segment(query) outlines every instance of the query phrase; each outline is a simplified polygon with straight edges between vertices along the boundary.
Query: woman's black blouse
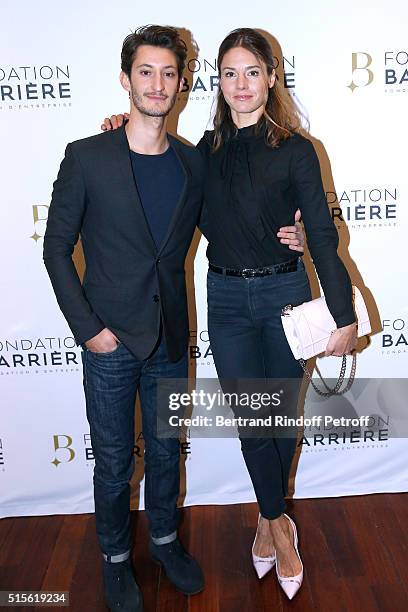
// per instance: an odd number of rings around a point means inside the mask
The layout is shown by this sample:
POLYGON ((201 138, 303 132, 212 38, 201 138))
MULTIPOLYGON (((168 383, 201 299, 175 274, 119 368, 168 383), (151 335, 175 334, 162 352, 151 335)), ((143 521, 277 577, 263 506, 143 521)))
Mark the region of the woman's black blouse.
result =
POLYGON ((353 323, 355 319, 352 303, 352 287, 346 268, 337 253, 338 235, 329 211, 322 183, 319 162, 312 143, 298 133, 281 143, 278 148, 272 148, 266 144, 265 129, 257 131, 254 125, 239 129, 235 136, 229 138, 215 153, 210 150, 214 131, 207 131, 197 146, 205 159, 207 168, 203 213, 200 228, 209 240, 207 255, 213 265, 237 269, 264 267, 294 259, 296 253, 280 242, 276 234, 282 226, 293 225, 296 208, 300 208, 306 232, 309 250, 323 289, 327 304, 338 328, 353 323))

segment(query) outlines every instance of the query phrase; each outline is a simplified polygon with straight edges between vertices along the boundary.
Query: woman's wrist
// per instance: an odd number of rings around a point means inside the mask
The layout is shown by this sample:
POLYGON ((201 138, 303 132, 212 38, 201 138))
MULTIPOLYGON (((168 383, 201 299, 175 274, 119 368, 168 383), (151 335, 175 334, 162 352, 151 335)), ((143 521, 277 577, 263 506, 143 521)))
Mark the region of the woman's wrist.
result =
POLYGON ((349 331, 353 329, 357 329, 358 325, 357 321, 352 323, 341 327, 337 327, 337 330, 340 331, 349 331))

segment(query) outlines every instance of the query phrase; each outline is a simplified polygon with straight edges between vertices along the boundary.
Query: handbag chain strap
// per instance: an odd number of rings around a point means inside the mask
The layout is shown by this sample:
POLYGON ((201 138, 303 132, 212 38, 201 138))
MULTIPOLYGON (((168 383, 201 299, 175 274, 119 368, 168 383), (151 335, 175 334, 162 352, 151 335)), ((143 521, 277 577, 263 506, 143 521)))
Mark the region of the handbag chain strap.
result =
POLYGON ((342 390, 341 388, 344 382, 346 370, 347 360, 346 354, 342 358, 342 363, 339 376, 335 386, 331 388, 327 385, 321 374, 319 369, 316 364, 316 370, 323 384, 327 391, 323 391, 316 386, 308 369, 307 368, 307 364, 305 360, 301 358, 299 362, 306 375, 317 394, 324 397, 327 397, 335 395, 344 395, 351 387, 355 378, 356 368, 356 353, 354 352, 352 356, 352 362, 350 376, 346 385, 342 390))

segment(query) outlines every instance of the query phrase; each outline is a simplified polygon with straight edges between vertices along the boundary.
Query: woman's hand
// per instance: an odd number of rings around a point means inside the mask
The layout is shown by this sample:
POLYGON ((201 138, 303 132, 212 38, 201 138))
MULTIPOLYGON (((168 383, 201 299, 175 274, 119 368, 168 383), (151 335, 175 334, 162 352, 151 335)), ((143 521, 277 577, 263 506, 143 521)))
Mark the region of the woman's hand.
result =
POLYGON ((277 235, 281 243, 288 245, 289 249, 302 253, 304 252, 304 233, 302 227, 300 223, 301 214, 299 208, 295 214, 295 225, 289 226, 281 227, 277 235))
POLYGON ((346 354, 350 354, 355 348, 357 343, 357 327, 356 323, 352 323, 352 324, 336 329, 332 334, 327 345, 325 353, 326 356, 332 355, 337 356, 342 356, 346 354))
POLYGON ((105 118, 103 124, 102 123, 101 128, 103 131, 107 131, 116 129, 122 126, 125 120, 129 119, 130 114, 125 112, 124 114, 113 115, 109 118, 105 118))

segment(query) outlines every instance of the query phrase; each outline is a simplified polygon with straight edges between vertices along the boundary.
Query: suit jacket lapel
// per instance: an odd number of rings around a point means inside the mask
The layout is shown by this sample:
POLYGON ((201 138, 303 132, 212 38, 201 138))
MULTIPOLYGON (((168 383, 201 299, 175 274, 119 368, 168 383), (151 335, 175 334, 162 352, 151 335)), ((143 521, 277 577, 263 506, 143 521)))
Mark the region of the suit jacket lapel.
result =
POLYGON ((169 141, 175 152, 179 161, 185 176, 184 185, 177 204, 175 208, 166 234, 162 244, 158 250, 154 241, 139 195, 133 173, 128 141, 124 126, 111 132, 113 141, 115 145, 115 162, 118 167, 122 177, 122 184, 127 196, 132 204, 138 208, 139 217, 143 228, 148 238, 153 253, 155 257, 163 251, 177 225, 177 221, 186 201, 191 179, 191 170, 177 139, 168 134, 169 141))
POLYGON ((115 158, 114 163, 119 169, 122 179, 122 185, 129 200, 130 206, 137 207, 138 217, 141 224, 141 228, 146 235, 149 244, 155 257, 157 253, 157 248, 150 230, 139 195, 134 177, 130 155, 129 145, 124 125, 111 133, 113 137, 115 158))
POLYGON ((181 148, 177 139, 168 134, 169 141, 179 161, 185 176, 184 185, 177 204, 174 210, 167 232, 159 250, 159 254, 163 251, 177 225, 177 222, 183 208, 187 199, 187 196, 191 179, 191 172, 190 167, 181 148))

